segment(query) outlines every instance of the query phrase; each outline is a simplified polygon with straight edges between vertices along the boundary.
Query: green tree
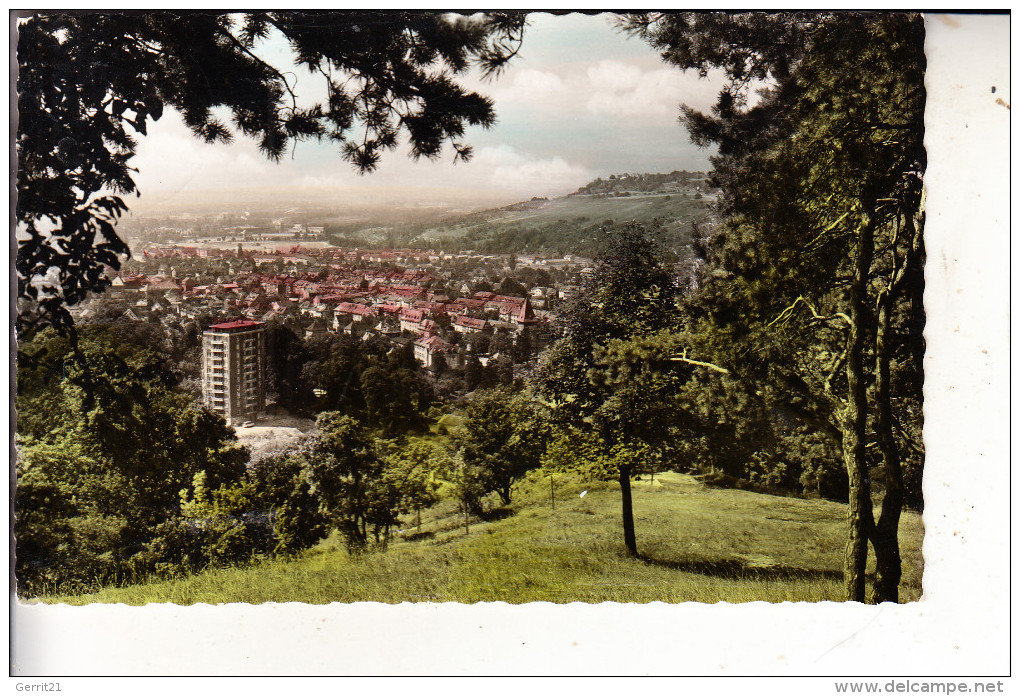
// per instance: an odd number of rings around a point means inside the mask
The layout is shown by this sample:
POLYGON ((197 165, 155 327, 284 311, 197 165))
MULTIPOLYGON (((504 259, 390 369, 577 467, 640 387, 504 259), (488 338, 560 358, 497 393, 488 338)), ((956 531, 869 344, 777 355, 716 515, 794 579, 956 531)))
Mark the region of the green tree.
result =
POLYGON ((312 355, 304 341, 285 325, 277 321, 271 321, 267 328, 267 378, 269 391, 276 393, 276 404, 301 413, 309 410, 316 404, 312 387, 305 378, 305 369, 312 355))
POLYGON ((476 355, 472 353, 465 359, 464 376, 465 384, 468 391, 472 391, 478 387, 482 382, 484 375, 484 369, 476 355))
POLYGON ((421 509, 429 507, 438 502, 437 492, 440 486, 435 475, 441 460, 434 447, 427 442, 419 441, 411 443, 397 441, 390 445, 389 450, 383 457, 383 473, 373 490, 374 494, 370 506, 368 521, 373 524, 377 542, 381 530, 383 542, 389 542, 391 527, 399 523, 399 516, 414 511, 420 515, 421 509))
POLYGON ((731 222, 713 241, 710 276, 703 299, 709 315, 742 351, 754 350, 776 388, 817 419, 836 427, 849 480, 848 535, 845 570, 848 600, 865 601, 865 569, 869 539, 876 551, 875 601, 896 601, 900 574, 897 527, 905 497, 903 452, 920 453, 920 380, 923 316, 923 195, 924 29, 920 16, 894 13, 792 13, 735 15, 682 13, 629 17, 624 25, 648 40, 670 62, 684 69, 722 69, 729 79, 710 115, 684 107, 684 121, 696 143, 718 145, 713 179, 723 190, 723 207, 731 222), (874 520, 867 441, 876 440, 886 485, 880 518, 874 520), (763 80, 770 86, 753 106, 746 96, 753 80, 763 80))
POLYGON ((18 485, 15 504, 18 545, 17 575, 24 591, 33 592, 48 583, 74 589, 67 583, 106 582, 132 574, 140 551, 155 537, 160 526, 181 515, 180 491, 191 489, 197 474, 214 488, 240 481, 247 455, 222 419, 198 407, 190 396, 174 389, 175 378, 163 356, 146 348, 121 341, 113 329, 88 326, 74 351, 70 339, 47 328, 23 348, 18 375, 18 485))
POLYGON ((524 14, 489 14, 467 18, 429 12, 254 12, 243 15, 159 12, 32 15, 18 25, 18 256, 18 330, 37 324, 72 325, 67 308, 109 285, 106 268, 117 268, 128 251, 114 226, 127 207, 121 196, 136 192, 130 161, 150 119, 158 120, 167 107, 178 110, 195 135, 207 141, 229 141, 234 135, 218 114, 229 113, 234 130, 257 140, 262 153, 277 161, 295 140, 326 137, 337 143, 341 156, 362 172, 374 170, 382 152, 396 147, 401 132, 408 138, 411 157, 437 157, 448 143, 459 159, 468 159, 472 151, 462 140, 466 125, 490 126, 496 118, 490 99, 460 87, 454 79, 475 64, 488 74, 501 69, 519 48, 525 22, 524 14), (300 67, 325 81, 327 100, 306 108, 298 106, 290 66, 274 66, 256 55, 258 45, 275 31, 287 40, 300 67))
POLYGON ((532 352, 531 330, 525 327, 517 336, 513 342, 511 349, 512 358, 514 363, 519 364, 525 363, 531 358, 532 352))
POLYGON ((361 344, 352 337, 345 335, 331 335, 307 345, 310 355, 309 361, 301 369, 301 378, 304 383, 326 393, 317 399, 317 407, 321 410, 331 410, 342 411, 353 415, 360 414, 364 408, 364 396, 361 390, 361 373, 365 368, 366 356, 361 344))
POLYGON ((594 271, 585 282, 583 292, 564 314, 564 334, 543 355, 533 380, 537 393, 553 405, 556 419, 580 429, 594 424, 607 456, 619 464, 617 471, 622 497, 622 518, 625 544, 630 554, 637 555, 630 490, 630 482, 637 461, 632 457, 621 455, 621 446, 642 444, 640 451, 647 452, 639 433, 649 432, 640 427, 631 434, 627 427, 642 425, 628 419, 626 413, 630 399, 621 382, 605 378, 606 365, 599 365, 599 357, 612 342, 650 336, 664 330, 677 329, 680 319, 677 306, 677 290, 672 271, 663 263, 663 253, 643 227, 633 224, 605 230, 604 250, 597 259, 594 271))
POLYGON ((244 481, 250 486, 251 510, 267 517, 272 529, 272 553, 291 554, 311 546, 327 536, 329 527, 328 520, 322 512, 319 501, 312 491, 311 472, 307 457, 297 451, 265 458, 249 466, 244 481))
POLYGON ((372 487, 382 474, 383 466, 375 451, 372 438, 358 422, 349 416, 334 412, 323 412, 317 417, 316 426, 320 432, 310 445, 308 455, 313 493, 318 497, 323 511, 331 520, 334 526, 343 534, 349 550, 360 553, 367 545, 370 508, 372 497, 372 487))
POLYGON ((434 396, 432 386, 424 376, 409 350, 398 349, 388 355, 372 360, 369 367, 362 372, 360 385, 365 403, 366 417, 376 423, 385 436, 392 436, 424 427, 426 414, 434 396))
POLYGON ((498 387, 477 394, 467 409, 464 429, 458 440, 466 470, 480 491, 497 493, 503 505, 511 504, 513 485, 528 472, 540 466, 547 435, 543 414, 528 392, 498 387))

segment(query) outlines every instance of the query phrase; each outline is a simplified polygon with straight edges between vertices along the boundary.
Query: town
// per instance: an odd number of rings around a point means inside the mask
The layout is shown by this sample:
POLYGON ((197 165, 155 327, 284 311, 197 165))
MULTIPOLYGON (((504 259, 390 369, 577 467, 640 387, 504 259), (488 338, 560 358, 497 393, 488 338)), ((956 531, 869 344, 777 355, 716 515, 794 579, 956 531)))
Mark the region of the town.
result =
POLYGON ((462 372, 475 362, 484 369, 503 365, 506 375, 520 377, 554 336, 558 310, 578 294, 584 277, 591 270, 591 260, 571 255, 552 259, 521 255, 490 255, 410 249, 380 250, 345 249, 328 245, 304 246, 294 238, 321 234, 321 228, 287 232, 290 246, 239 242, 231 248, 238 231, 228 227, 221 235, 203 238, 196 244, 148 244, 116 274, 106 292, 72 310, 77 323, 116 319, 156 323, 182 332, 189 324, 206 333, 201 366, 203 403, 235 425, 257 422, 266 409, 266 338, 258 340, 260 357, 244 373, 230 372, 230 355, 211 351, 211 338, 243 328, 248 333, 264 334, 268 327, 284 327, 305 342, 340 334, 391 350, 410 350, 425 374, 434 379, 453 370, 462 372), (258 398, 240 399, 243 384, 257 384, 258 398), (224 397, 224 384, 235 388, 224 397))

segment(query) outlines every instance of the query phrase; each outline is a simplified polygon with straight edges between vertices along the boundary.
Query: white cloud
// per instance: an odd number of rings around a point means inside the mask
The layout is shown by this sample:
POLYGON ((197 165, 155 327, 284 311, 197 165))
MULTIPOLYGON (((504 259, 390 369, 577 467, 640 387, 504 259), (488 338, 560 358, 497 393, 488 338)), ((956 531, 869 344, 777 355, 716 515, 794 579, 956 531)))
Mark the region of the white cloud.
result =
POLYGON ((266 185, 279 175, 279 167, 261 157, 256 144, 249 139, 239 137, 229 144, 204 142, 193 135, 176 112, 168 110, 160 121, 150 125, 148 135, 141 138, 132 165, 138 168, 135 181, 143 195, 151 191, 170 192, 185 190, 266 185))
POLYGON ((475 87, 494 99, 498 113, 501 105, 512 105, 546 113, 561 113, 575 107, 572 97, 582 86, 573 83, 572 78, 565 79, 555 72, 528 68, 516 70, 509 74, 500 82, 475 87))
POLYGON ((258 151, 257 144, 241 136, 229 144, 207 144, 194 137, 176 113, 169 111, 141 141, 132 164, 140 170, 135 180, 148 203, 167 202, 177 195, 197 190, 275 186, 311 187, 414 186, 489 189, 532 195, 556 194, 574 190, 593 177, 587 168, 570 162, 561 155, 545 157, 524 154, 510 145, 479 147, 470 161, 451 165, 452 152, 434 161, 409 159, 406 145, 383 155, 378 171, 361 177, 336 152, 326 152, 313 144, 301 144, 294 159, 287 156, 278 163, 269 162, 258 151))
POLYGON ((510 105, 517 110, 526 110, 537 118, 561 118, 569 114, 590 119, 637 119, 643 123, 675 121, 681 103, 707 110, 715 101, 721 84, 717 75, 702 79, 693 71, 684 71, 663 65, 659 59, 640 59, 603 59, 560 64, 544 69, 525 68, 511 69, 499 80, 491 84, 471 85, 495 99, 497 111, 510 105))
POLYGON ((603 60, 588 68, 587 73, 590 90, 586 103, 588 110, 594 114, 605 114, 628 119, 642 118, 655 120, 677 116, 680 104, 687 104, 696 108, 707 109, 715 100, 719 87, 716 81, 709 79, 701 79, 694 73, 666 67, 645 70, 635 65, 615 61, 603 60))
MULTIPOLYGON (((520 195, 554 195, 567 192, 606 172, 703 167, 706 154, 689 145, 677 120, 679 103, 707 110, 714 102, 721 82, 666 66, 652 51, 622 55, 620 37, 594 19, 577 20, 590 28, 573 37, 567 49, 552 41, 556 61, 537 55, 513 64, 497 79, 483 82, 474 72, 459 81, 493 98, 499 120, 491 131, 471 127, 463 141, 476 147, 474 159, 454 165, 451 151, 435 161, 410 161, 405 146, 383 154, 377 172, 360 177, 330 143, 302 143, 278 163, 267 162, 253 141, 240 135, 232 144, 205 144, 193 136, 176 113, 169 111, 141 140, 132 164, 140 169, 135 179, 146 200, 166 202, 194 190, 253 187, 378 186, 483 189, 515 192, 520 195)), ((298 93, 317 96, 315 80, 298 71, 298 93)), ((550 18, 552 27, 563 23, 550 18)))
POLYGON ((508 145, 482 148, 475 156, 471 168, 489 180, 491 188, 503 188, 516 191, 529 192, 533 195, 546 194, 559 194, 572 191, 593 178, 590 170, 582 166, 570 163, 560 156, 540 159, 521 154, 508 145))

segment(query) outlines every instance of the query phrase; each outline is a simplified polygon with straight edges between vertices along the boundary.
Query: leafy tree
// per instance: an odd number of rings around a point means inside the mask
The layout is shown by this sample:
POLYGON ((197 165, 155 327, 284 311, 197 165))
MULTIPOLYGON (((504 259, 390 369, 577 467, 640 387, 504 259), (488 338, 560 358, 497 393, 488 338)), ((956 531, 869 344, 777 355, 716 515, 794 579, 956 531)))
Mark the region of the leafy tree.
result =
POLYGON ((924 84, 923 23, 917 15, 848 13, 708 14, 634 15, 623 22, 661 51, 664 59, 684 69, 722 69, 729 79, 710 115, 684 107, 684 121, 696 144, 719 146, 712 179, 723 190, 723 209, 732 220, 714 240, 703 303, 707 315, 745 356, 755 351, 750 370, 767 376, 774 389, 825 431, 836 429, 849 480, 848 537, 845 570, 848 600, 865 601, 865 569, 869 539, 876 552, 875 601, 896 601, 900 574, 896 527, 905 498, 903 452, 912 453, 919 469, 920 383, 923 316, 923 212, 922 179, 926 160, 923 145, 924 84), (875 521, 868 472, 872 463, 881 465, 886 480, 881 516, 875 521), (748 89, 756 79, 769 85, 755 104, 748 100, 748 89), (880 458, 871 459, 866 444, 874 436, 880 458))
POLYGON ((513 342, 509 333, 503 330, 499 330, 493 334, 489 346, 489 350, 493 353, 498 353, 502 354, 510 352, 513 342))
POLYGON ((505 387, 498 387, 476 395, 467 410, 464 430, 458 441, 467 475, 473 480, 477 488, 485 493, 496 492, 504 505, 511 504, 513 485, 528 472, 540 466, 546 439, 546 425, 541 411, 526 391, 515 392, 505 387))
POLYGON ((47 584, 73 590, 76 583, 105 583, 135 572, 139 554, 158 534, 160 526, 181 515, 180 491, 190 489, 199 473, 211 488, 236 483, 242 478, 247 455, 222 419, 198 407, 191 397, 174 389, 175 380, 162 356, 144 347, 122 343, 110 328, 90 327, 79 336, 78 351, 72 350, 71 340, 48 329, 38 334, 22 351, 16 406, 19 416, 16 515, 16 533, 19 538, 17 572, 24 591, 34 592, 47 584))
POLYGON ((234 135, 218 114, 229 113, 233 130, 258 140, 260 151, 277 161, 295 140, 326 137, 337 143, 342 157, 362 172, 374 170, 383 151, 397 147, 400 133, 406 135, 412 157, 437 157, 448 142, 459 159, 468 159, 472 150, 461 141, 466 125, 490 126, 496 117, 488 98, 460 87, 454 80, 474 63, 488 73, 497 72, 517 52, 525 23, 524 14, 489 14, 468 18, 417 12, 390 13, 352 12, 255 12, 242 15, 159 12, 132 13, 36 14, 19 24, 18 59, 19 107, 17 201, 18 235, 18 330, 39 324, 72 325, 67 307, 108 286, 107 269, 118 268, 128 249, 116 233, 115 224, 127 207, 121 196, 137 192, 129 163, 150 119, 158 121, 167 107, 178 110, 195 135, 207 141, 229 141, 234 135), (285 37, 301 67, 326 81, 326 101, 300 108, 286 67, 276 67, 259 58, 254 50, 273 31, 285 37))
POLYGON ((532 357, 532 346, 531 333, 530 329, 526 328, 518 334, 512 344, 511 351, 512 358, 514 363, 519 364, 525 363, 532 357))
POLYGON ((431 371, 437 380, 441 378, 450 371, 446 358, 442 353, 438 353, 433 357, 432 362, 431 371))
POLYGON ((265 458, 247 468, 245 480, 251 490, 251 509, 267 516, 272 526, 273 553, 291 554, 311 546, 327 536, 328 530, 328 520, 322 513, 318 499, 312 491, 311 472, 307 458, 297 451, 265 458))
MULTIPOLYGON (((627 416, 627 409, 636 406, 641 397, 622 382, 605 377, 607 365, 599 365, 599 357, 611 343, 649 336, 678 326, 677 289, 672 272, 662 261, 662 251, 640 225, 629 225, 622 228, 607 228, 604 251, 597 259, 594 271, 585 281, 584 290, 564 315, 564 334, 543 355, 534 379, 536 391, 553 405, 556 418, 579 429, 595 424, 605 455, 618 463, 617 473, 621 488, 624 540, 629 553, 637 555, 629 485, 636 459, 628 456, 617 457, 621 445, 634 445, 645 452, 640 434, 651 432, 627 416)), ((660 408, 649 400, 645 403, 649 409, 660 408)))
POLYGON ((478 354, 488 354, 492 349, 492 336, 486 333, 473 333, 468 336, 468 343, 473 353, 478 354))
POLYGON ((576 472, 588 481, 610 481, 617 478, 619 469, 612 452, 609 452, 597 433, 591 429, 583 429, 567 425, 551 429, 550 439, 542 458, 542 466, 549 471, 560 472, 576 472))
POLYGON ((299 412, 305 412, 315 404, 315 398, 310 385, 304 378, 304 369, 312 356, 303 340, 284 324, 274 321, 267 325, 267 378, 269 391, 276 393, 277 405, 299 412))
POLYGON ((383 474, 374 489, 367 520, 374 525, 376 538, 382 531, 384 543, 390 536, 390 528, 399 523, 399 516, 428 507, 438 502, 437 492, 440 485, 435 476, 441 460, 433 446, 423 441, 411 443, 397 441, 392 444, 389 451, 383 458, 383 474))
POLYGON ((423 427, 426 414, 434 396, 432 386, 423 375, 409 350, 396 350, 389 355, 374 359, 361 374, 361 390, 364 396, 366 417, 375 422, 385 435, 392 436, 423 427))
MULTIPOLYGON (((521 283, 508 275, 499 283, 500 294, 505 295, 522 297, 527 294, 527 288, 521 283)), ((511 253, 511 261, 516 257, 511 253)), ((512 265, 510 267, 512 271, 515 266, 512 265)))
POLYGON ((317 406, 323 410, 335 410, 353 414, 361 413, 364 408, 364 396, 361 390, 361 373, 365 367, 366 356, 361 344, 349 335, 331 335, 307 345, 311 357, 301 370, 302 382, 326 393, 317 399, 317 406))
POLYGON ((484 369, 476 355, 472 353, 466 358, 464 370, 464 375, 465 385, 468 391, 472 391, 478 387, 482 382, 484 375, 484 369))
POLYGON ((309 448, 310 477, 313 493, 318 497, 323 511, 344 536, 349 550, 357 552, 365 548, 372 495, 370 489, 382 474, 383 466, 375 451, 372 439, 362 426, 351 417, 337 412, 323 412, 317 418, 316 425, 320 432, 309 448))
POLYGON ((640 472, 679 468, 681 456, 691 450, 691 443, 700 441, 704 449, 710 452, 726 437, 719 437, 719 411, 706 406, 700 389, 709 379, 697 383, 693 380, 700 372, 727 373, 725 369, 706 362, 686 358, 687 348, 684 333, 664 330, 654 334, 613 340, 596 351, 596 364, 589 372, 589 381, 604 397, 591 412, 589 419, 616 467, 622 492, 624 535, 629 553, 637 555, 631 500, 630 479, 640 472))

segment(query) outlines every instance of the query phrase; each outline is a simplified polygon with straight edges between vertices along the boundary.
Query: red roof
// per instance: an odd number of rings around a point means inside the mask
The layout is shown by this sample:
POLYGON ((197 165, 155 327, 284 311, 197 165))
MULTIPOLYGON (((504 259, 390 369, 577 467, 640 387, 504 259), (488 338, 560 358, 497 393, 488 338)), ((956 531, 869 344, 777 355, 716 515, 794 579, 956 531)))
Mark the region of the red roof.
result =
POLYGON ((227 330, 243 328, 253 328, 258 326, 262 326, 264 322, 253 321, 249 320, 236 320, 212 325, 208 328, 211 330, 227 330))
POLYGON ((452 318, 452 324, 480 330, 484 329, 486 325, 486 321, 462 315, 457 315, 452 318))
POLYGON ((530 301, 530 298, 527 298, 521 307, 519 312, 515 317, 516 323, 537 323, 530 301))
POLYGON ((427 335, 418 339, 414 342, 416 345, 420 345, 424 347, 430 352, 449 351, 453 346, 437 336, 431 335, 427 335))

